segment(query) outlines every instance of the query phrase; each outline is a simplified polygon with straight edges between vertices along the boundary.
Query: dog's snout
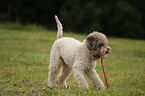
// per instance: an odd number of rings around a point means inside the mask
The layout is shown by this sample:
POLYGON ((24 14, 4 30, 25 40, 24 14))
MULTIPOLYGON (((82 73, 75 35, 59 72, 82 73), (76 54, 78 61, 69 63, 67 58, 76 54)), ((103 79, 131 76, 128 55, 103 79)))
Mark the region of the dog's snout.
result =
POLYGON ((108 45, 106 48, 105 54, 106 54, 110 53, 111 49, 108 45))
POLYGON ((110 53, 109 52, 108 49, 105 53, 106 54, 110 53))

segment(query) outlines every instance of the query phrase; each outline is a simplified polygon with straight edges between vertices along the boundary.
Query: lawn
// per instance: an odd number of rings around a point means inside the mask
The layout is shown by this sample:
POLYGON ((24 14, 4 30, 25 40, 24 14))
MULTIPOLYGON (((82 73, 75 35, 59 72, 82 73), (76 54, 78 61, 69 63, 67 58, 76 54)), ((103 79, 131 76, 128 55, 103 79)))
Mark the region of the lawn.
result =
MULTIPOLYGON (((34 96, 32 95, 41 96, 49 95, 60 96, 117 96, 145 96, 145 41, 143 40, 126 39, 120 38, 114 38, 108 37, 109 45, 112 49, 111 53, 108 56, 104 61, 104 65, 107 76, 108 81, 110 88, 107 90, 98 90, 94 89, 90 81, 87 80, 89 84, 89 89, 80 89, 75 81, 75 80, 72 74, 67 81, 67 85, 71 88, 66 89, 64 88, 59 88, 56 84, 56 87, 50 90, 47 86, 49 59, 51 47, 56 38, 56 31, 47 30, 44 28, 36 26, 32 26, 12 25, 10 24, 6 25, 0 24, 0 96, 5 96, 5 95, 9 96, 24 95, 29 96, 27 95, 34 96)), ((78 40, 83 41, 87 35, 81 34, 77 34, 69 32, 64 32, 64 36, 73 37, 78 40)), ((100 62, 101 61, 97 61, 96 71, 104 82, 104 78, 102 68, 100 62)))

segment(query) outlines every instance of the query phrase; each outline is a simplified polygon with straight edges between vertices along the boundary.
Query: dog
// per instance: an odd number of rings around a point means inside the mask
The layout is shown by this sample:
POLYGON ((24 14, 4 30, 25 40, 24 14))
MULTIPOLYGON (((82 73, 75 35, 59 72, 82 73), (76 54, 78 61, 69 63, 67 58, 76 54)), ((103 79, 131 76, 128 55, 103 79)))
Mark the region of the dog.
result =
POLYGON ((67 37, 63 37, 63 28, 61 23, 56 15, 55 14, 55 18, 57 23, 58 31, 57 36, 57 40, 53 43, 50 55, 49 73, 48 82, 48 86, 52 89, 55 85, 56 76, 57 78, 57 83, 60 87, 67 88, 66 82, 71 73, 73 74, 76 81, 81 88, 89 88, 89 86, 83 75, 84 72, 94 86, 94 87, 98 89, 102 88, 105 89, 105 87, 103 83, 97 73, 95 69, 96 65, 96 60, 99 60, 100 58, 104 58, 110 53, 111 49, 108 45, 107 47, 108 41, 105 35, 99 32, 94 31, 94 32, 89 34, 86 39, 82 42, 79 41, 73 38, 67 37), (57 77, 60 67, 61 69, 60 73, 57 77))

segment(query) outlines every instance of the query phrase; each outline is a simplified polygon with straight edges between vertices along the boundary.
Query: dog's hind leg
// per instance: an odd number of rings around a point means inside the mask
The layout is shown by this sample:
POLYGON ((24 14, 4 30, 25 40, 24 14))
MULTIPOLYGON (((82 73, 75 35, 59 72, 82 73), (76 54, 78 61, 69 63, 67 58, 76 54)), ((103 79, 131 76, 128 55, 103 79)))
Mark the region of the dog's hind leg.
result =
POLYGON ((60 57, 59 52, 57 52, 57 51, 52 49, 50 57, 50 61, 49 70, 48 85, 50 88, 53 88, 55 84, 56 75, 57 75, 59 70, 61 66, 60 57))
POLYGON ((62 62, 62 65, 61 70, 60 75, 59 73, 57 80, 58 78, 58 84, 60 87, 64 87, 67 88, 66 82, 71 72, 71 68, 68 67, 63 61, 62 59, 63 64, 62 62))

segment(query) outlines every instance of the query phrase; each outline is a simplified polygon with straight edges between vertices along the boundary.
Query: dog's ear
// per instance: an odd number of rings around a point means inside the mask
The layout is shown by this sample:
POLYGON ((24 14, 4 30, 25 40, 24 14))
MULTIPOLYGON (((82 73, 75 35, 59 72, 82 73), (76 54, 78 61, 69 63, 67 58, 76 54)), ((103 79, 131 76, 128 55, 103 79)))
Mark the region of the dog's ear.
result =
POLYGON ((96 49, 98 44, 98 40, 91 36, 89 37, 87 37, 87 47, 91 50, 95 50, 96 49))

